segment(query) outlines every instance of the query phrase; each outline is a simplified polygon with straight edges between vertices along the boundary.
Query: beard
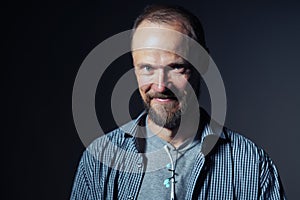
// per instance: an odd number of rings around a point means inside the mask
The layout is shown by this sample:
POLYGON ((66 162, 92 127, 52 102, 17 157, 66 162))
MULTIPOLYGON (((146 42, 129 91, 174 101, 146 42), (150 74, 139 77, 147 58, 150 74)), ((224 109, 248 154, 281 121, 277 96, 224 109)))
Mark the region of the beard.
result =
POLYGON ((174 94, 174 93, 169 90, 166 90, 168 91, 162 93, 158 93, 150 92, 146 93, 146 97, 144 101, 144 104, 147 111, 151 120, 156 124, 159 126, 164 127, 170 129, 175 129, 175 128, 179 127, 181 121, 181 117, 185 112, 187 108, 187 102, 186 97, 185 95, 181 95, 177 98, 174 94), (151 103, 152 98, 160 98, 164 99, 165 98, 172 99, 172 101, 167 103, 151 103))

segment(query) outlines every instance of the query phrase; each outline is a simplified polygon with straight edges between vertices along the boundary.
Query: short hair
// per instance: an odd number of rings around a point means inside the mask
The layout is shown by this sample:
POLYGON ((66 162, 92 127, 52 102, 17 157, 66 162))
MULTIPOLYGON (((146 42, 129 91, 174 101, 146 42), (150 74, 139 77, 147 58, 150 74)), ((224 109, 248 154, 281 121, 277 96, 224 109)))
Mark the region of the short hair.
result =
POLYGON ((178 21, 182 24, 184 29, 187 31, 187 35, 197 41, 202 47, 208 51, 208 49, 206 45, 204 32, 203 27, 199 19, 193 14, 184 8, 180 6, 168 5, 157 5, 153 4, 155 5, 150 5, 146 6, 142 13, 137 17, 134 23, 133 29, 135 30, 142 22, 146 20, 150 22, 157 23, 162 23, 171 24, 178 21))

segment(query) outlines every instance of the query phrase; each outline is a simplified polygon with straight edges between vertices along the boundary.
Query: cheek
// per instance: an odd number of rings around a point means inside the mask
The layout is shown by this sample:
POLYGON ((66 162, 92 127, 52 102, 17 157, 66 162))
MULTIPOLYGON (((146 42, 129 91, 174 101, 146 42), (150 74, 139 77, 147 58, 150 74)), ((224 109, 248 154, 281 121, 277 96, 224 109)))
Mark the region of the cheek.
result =
POLYGON ((141 97, 144 102, 149 102, 149 100, 146 94, 147 94, 147 93, 150 89, 151 88, 145 85, 141 87, 139 87, 139 92, 141 97))
POLYGON ((141 93, 144 93, 148 91, 151 87, 152 80, 148 77, 142 76, 137 76, 137 80, 139 89, 141 93))
POLYGON ((137 78, 137 80, 139 92, 142 98, 145 100, 147 91, 150 89, 150 85, 145 82, 144 80, 137 78))
POLYGON ((151 84, 152 80, 151 77, 143 76, 137 76, 137 79, 139 87, 144 87, 151 84))
POLYGON ((178 89, 181 90, 185 90, 187 87, 189 83, 187 78, 183 77, 178 77, 172 81, 173 85, 178 89))
POLYGON ((149 91, 150 87, 149 87, 145 85, 140 87, 139 86, 139 91, 141 95, 141 96, 145 96, 148 91, 149 91))

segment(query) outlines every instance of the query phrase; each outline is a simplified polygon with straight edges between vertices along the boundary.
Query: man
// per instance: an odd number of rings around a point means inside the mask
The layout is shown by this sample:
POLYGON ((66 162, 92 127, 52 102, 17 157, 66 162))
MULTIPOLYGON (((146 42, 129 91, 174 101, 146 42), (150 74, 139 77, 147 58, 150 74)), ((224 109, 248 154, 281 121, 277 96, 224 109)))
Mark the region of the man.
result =
POLYGON ((266 153, 246 138, 223 127, 220 133, 210 126, 210 117, 200 108, 200 114, 194 95, 199 93, 200 81, 200 75, 187 59, 195 52, 186 40, 187 35, 202 45, 207 50, 201 24, 197 18, 183 8, 171 6, 158 6, 154 5, 147 7, 135 22, 132 43, 132 55, 135 72, 139 87, 139 91, 145 105, 145 111, 135 120, 94 141, 84 153, 80 162, 74 183, 71 199, 285 199, 284 193, 278 173, 273 163, 266 153), (137 48, 141 46, 150 48, 137 48))

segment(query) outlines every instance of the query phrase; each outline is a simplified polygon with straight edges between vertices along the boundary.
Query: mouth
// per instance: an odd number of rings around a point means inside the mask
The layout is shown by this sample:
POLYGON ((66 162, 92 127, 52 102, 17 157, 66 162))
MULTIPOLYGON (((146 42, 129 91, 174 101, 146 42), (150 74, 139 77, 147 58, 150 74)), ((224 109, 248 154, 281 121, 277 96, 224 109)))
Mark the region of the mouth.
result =
POLYGON ((153 102, 154 103, 165 104, 170 103, 174 103, 178 101, 178 99, 171 91, 167 91, 164 93, 149 93, 148 96, 149 100, 153 102))
POLYGON ((167 103, 175 100, 171 98, 153 98, 153 100, 159 102, 163 103, 167 103))
POLYGON ((175 97, 154 97, 151 99, 155 102, 162 103, 168 103, 172 102, 177 101, 177 98, 175 97))

